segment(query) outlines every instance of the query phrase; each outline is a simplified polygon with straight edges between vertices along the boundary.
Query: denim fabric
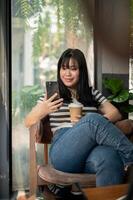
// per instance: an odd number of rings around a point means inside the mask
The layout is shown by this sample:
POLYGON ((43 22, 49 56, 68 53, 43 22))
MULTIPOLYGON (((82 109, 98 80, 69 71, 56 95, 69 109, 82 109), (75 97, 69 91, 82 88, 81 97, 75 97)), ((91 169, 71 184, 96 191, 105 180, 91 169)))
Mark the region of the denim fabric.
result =
MULTIPOLYGON (((50 154, 51 162, 55 168, 62 171, 71 172, 82 172, 86 171, 94 173, 93 172, 99 173, 103 171, 106 167, 104 165, 101 165, 102 169, 95 168, 92 171, 92 167, 89 168, 88 160, 91 155, 95 154, 95 161, 97 159, 97 166, 100 166, 99 161, 100 163, 98 151, 94 151, 97 147, 103 146, 103 149, 101 149, 101 154, 103 151, 103 159, 104 161, 106 156, 112 163, 112 158, 114 161, 114 165, 116 165, 116 160, 119 159, 119 165, 121 165, 121 159, 124 165, 133 163, 133 145, 121 131, 114 125, 110 121, 106 119, 101 115, 97 113, 90 113, 85 116, 76 124, 71 128, 64 128, 57 131, 53 140, 50 150, 50 154), (109 156, 107 157, 108 152, 110 150, 109 156), (98 170, 98 172, 96 171, 94 170, 98 170)), ((96 182, 99 182, 99 177, 96 182)), ((104 163, 109 165, 106 161, 104 163)))
POLYGON ((119 155, 116 150, 115 151, 112 147, 106 146, 102 146, 98 145, 100 146, 96 146, 91 152, 86 160, 85 165, 84 172, 87 173, 95 173, 96 175, 96 186, 104 186, 108 185, 119 184, 123 183, 125 174, 123 165, 122 160, 121 160, 119 155))

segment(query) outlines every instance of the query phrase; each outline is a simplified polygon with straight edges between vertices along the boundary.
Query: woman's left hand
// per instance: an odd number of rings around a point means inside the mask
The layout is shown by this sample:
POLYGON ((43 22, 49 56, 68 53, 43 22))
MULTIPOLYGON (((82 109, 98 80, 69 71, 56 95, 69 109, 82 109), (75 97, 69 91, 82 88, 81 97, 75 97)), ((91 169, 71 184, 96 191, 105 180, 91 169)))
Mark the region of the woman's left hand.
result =
POLYGON ((122 117, 118 109, 108 101, 106 101, 106 102, 100 105, 99 110, 102 115, 103 115, 112 122, 114 123, 119 120, 121 120, 121 116, 122 117))

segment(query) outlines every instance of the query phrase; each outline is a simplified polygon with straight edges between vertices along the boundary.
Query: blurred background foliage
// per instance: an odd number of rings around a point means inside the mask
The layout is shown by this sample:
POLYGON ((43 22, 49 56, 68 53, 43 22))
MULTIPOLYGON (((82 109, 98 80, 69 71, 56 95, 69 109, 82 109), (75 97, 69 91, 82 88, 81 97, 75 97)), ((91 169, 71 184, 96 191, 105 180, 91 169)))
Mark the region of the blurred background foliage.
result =
POLYGON ((22 88, 19 92, 13 91, 12 98, 12 113, 13 119, 15 122, 15 124, 21 121, 25 116, 27 112, 30 112, 34 105, 35 106, 37 102, 37 101, 39 98, 44 92, 44 90, 39 86, 41 85, 36 85, 32 86, 26 86, 22 87, 22 88))
POLYGON ((86 47, 87 52, 88 45, 93 36, 93 30, 85 24, 89 22, 88 21, 82 8, 83 2, 80 0, 29 0, 12 0, 12 16, 15 18, 20 19, 24 22, 24 26, 25 32, 28 30, 32 30, 32 55, 34 74, 34 86, 23 86, 18 90, 12 92, 13 116, 14 121, 21 120, 24 115, 32 108, 41 92, 43 93, 41 86, 39 88, 41 78, 52 80, 56 79, 56 66, 59 56, 69 45, 70 40, 75 42, 75 40, 78 45, 82 44, 83 48, 86 47), (50 66, 47 70, 46 65, 50 66), (42 63, 42 66, 39 64, 42 63))
POLYGON ((127 89, 124 85, 124 81, 118 78, 105 78, 103 81, 103 86, 109 93, 109 95, 107 97, 110 102, 119 109, 119 110, 122 114, 122 115, 127 117, 127 113, 133 113, 133 106, 131 102, 130 104, 130 100, 133 100, 133 96, 132 89, 127 89))
POLYGON ((62 42, 67 39, 66 33, 67 35, 67 32, 73 32, 76 36, 89 40, 90 30, 88 30, 88 26, 85 24, 87 20, 85 19, 86 17, 82 9, 82 4, 83 4, 81 0, 72 0, 74 1, 68 0, 17 0, 13 0, 13 15, 16 17, 23 18, 25 22, 26 26, 26 27, 30 25, 29 19, 34 18, 34 23, 33 46, 33 59, 35 63, 38 62, 38 58, 43 52, 44 56, 46 51, 48 55, 53 55, 57 58, 60 52, 59 48, 64 49, 66 44, 62 42), (56 35, 54 29, 52 34, 51 28, 53 27, 51 27, 53 20, 57 28, 56 35))
MULTIPOLYGON (((89 43, 89 42, 93 36, 93 26, 91 30, 88 24, 88 20, 86 12, 84 12, 85 7, 84 6, 85 3, 81 0, 72 0, 74 1, 68 0, 13 0, 12 7, 13 16, 18 18, 22 18, 25 24, 25 30, 29 28, 33 30, 32 41, 33 49, 32 53, 34 72, 34 82, 35 86, 40 84, 39 81, 39 76, 45 74, 46 78, 51 80, 56 78, 56 69, 50 68, 48 70, 39 68, 40 61, 40 57, 43 59, 48 58, 52 63, 53 59, 55 64, 56 63, 60 54, 63 50, 67 48, 67 43, 71 36, 74 40, 78 39, 84 46, 89 43)), ((40 88, 36 87, 32 90, 32 86, 28 86, 31 90, 25 96, 25 98, 21 98, 28 90, 25 85, 23 89, 23 86, 20 91, 13 91, 13 117, 19 110, 16 102, 19 102, 25 100, 22 102, 20 107, 24 107, 24 103, 26 104, 25 109, 29 110, 28 108, 31 104, 31 102, 27 104, 25 99, 27 98, 27 103, 30 99, 28 96, 31 94, 32 97, 34 97, 34 91, 40 91, 41 87, 40 88)), ((130 38, 131 52, 133 48, 133 0, 130 0, 131 20, 130 38)))

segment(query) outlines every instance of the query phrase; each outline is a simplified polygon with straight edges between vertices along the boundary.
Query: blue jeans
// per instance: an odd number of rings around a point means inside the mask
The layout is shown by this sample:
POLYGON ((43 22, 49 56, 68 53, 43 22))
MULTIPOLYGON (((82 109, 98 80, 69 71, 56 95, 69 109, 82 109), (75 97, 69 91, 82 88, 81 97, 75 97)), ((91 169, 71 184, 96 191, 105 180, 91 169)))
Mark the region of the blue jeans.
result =
POLYGON ((114 125, 110 121, 106 119, 101 115, 96 113, 90 113, 85 116, 76 124, 71 128, 63 128, 57 131, 53 139, 53 142, 50 149, 50 154, 51 162, 56 169, 67 172, 71 172, 75 173, 80 172, 96 173, 96 182, 97 186, 115 184, 122 182, 124 171, 124 165, 133 163, 133 145, 121 131, 114 125))

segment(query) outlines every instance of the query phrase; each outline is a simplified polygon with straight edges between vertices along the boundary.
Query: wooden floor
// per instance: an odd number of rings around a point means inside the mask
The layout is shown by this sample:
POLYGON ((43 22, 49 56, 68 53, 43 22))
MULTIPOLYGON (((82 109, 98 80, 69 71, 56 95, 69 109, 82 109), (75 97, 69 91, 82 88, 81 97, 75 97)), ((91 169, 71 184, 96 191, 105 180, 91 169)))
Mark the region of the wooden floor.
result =
POLYGON ((88 188, 83 190, 88 198, 88 200, 117 200, 115 199, 122 197, 120 196, 126 195, 126 194, 128 190, 128 185, 126 184, 120 184, 122 185, 110 186, 104 187, 92 188, 88 188))

